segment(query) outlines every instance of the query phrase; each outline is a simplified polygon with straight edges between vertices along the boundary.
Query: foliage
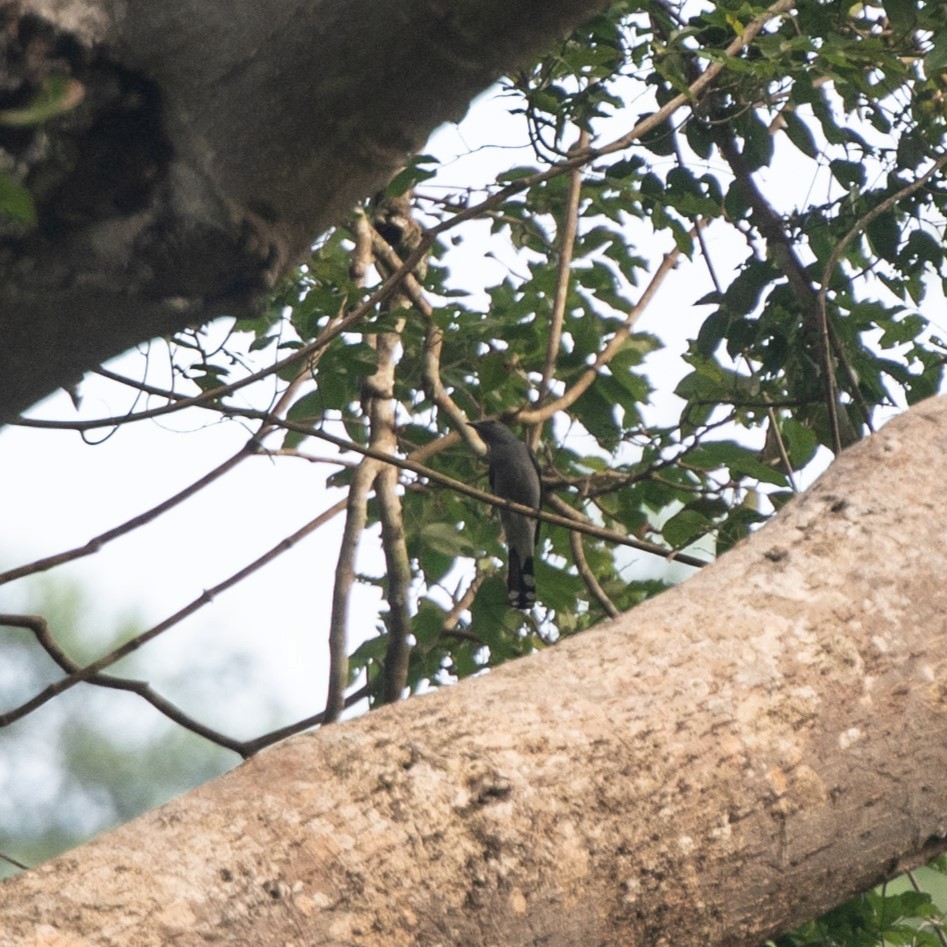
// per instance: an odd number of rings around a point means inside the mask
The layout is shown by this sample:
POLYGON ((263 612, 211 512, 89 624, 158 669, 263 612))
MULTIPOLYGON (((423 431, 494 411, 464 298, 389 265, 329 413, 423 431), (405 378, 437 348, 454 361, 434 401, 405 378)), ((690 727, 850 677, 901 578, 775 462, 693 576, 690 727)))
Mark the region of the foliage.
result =
POLYGON ((921 872, 910 875, 911 885, 897 883, 881 886, 842 905, 818 919, 808 922, 792 933, 769 942, 765 947, 879 947, 883 945, 910 945, 914 947, 942 947, 944 941, 943 908, 936 903, 930 889, 937 889, 942 899, 944 892, 944 873, 947 863, 942 856, 921 872), (920 885, 916 876, 923 873, 925 885, 920 885))
MULTIPOLYGON (((940 390, 946 346, 922 311, 945 291, 944 227, 947 102, 947 6, 904 0, 850 4, 813 0, 767 7, 745 0, 674 4, 618 2, 532 66, 503 82, 507 110, 521 117, 531 152, 488 182, 446 185, 437 155, 418 156, 379 197, 319 240, 306 264, 280 287, 259 317, 239 321, 225 346, 209 351, 199 333, 176 339, 174 391, 141 381, 137 388, 166 405, 131 415, 131 420, 184 409, 182 395, 221 415, 258 424, 252 452, 303 453, 319 439, 344 448, 352 462, 327 476, 328 485, 348 491, 347 538, 338 554, 331 648, 332 680, 324 720, 338 716, 345 687, 359 682, 371 705, 467 676, 572 635, 663 590, 678 573, 640 570, 632 559, 661 554, 697 562, 726 550, 764 522, 835 452, 874 429, 880 415, 940 390), (538 608, 526 615, 506 608, 499 564, 504 557, 498 522, 468 486, 485 486, 484 468, 464 419, 501 415, 537 446, 551 511, 567 519, 543 525, 538 608), (679 298, 700 313, 682 355, 686 368, 672 390, 650 367, 675 328, 651 317, 663 284, 680 285, 679 298), (350 647, 345 604, 359 583, 378 585, 385 601, 376 636, 350 647), (380 526, 387 566, 383 575, 367 575, 355 566, 358 537, 380 526)), ((925 917, 930 905, 919 896, 871 895, 779 942, 783 945, 903 942, 905 917, 925 917)))
MULTIPOLYGON (((542 459, 550 491, 581 518, 679 551, 703 539, 718 553, 737 542, 789 497, 808 467, 872 429, 881 410, 937 392, 943 371, 943 345, 918 309, 943 279, 942 225, 946 193, 933 169, 939 168, 947 109, 940 66, 947 16, 939 5, 867 4, 849 8, 808 0, 790 17, 774 18, 746 49, 727 48, 763 7, 736 1, 678 12, 662 4, 617 4, 505 86, 511 110, 525 118, 536 161, 506 170, 477 206, 474 193, 440 195, 435 158, 426 154, 393 183, 391 192, 415 184, 414 204, 428 232, 437 232, 423 286, 431 311, 411 310, 396 334, 402 348, 394 374, 398 452, 423 455, 434 470, 468 484, 483 474, 474 452, 447 437, 461 416, 499 415, 544 428, 542 459), (684 356, 689 369, 674 391, 683 404, 677 423, 655 424, 648 361, 663 341, 634 327, 642 311, 642 287, 666 276, 656 270, 655 246, 706 268, 709 290, 692 302, 706 313, 684 356), (508 248, 507 270, 467 292, 470 277, 458 253, 469 217, 487 220, 494 244, 508 248), (618 147, 605 137, 616 124, 633 125, 669 103, 714 64, 724 66, 717 81, 687 106, 618 147), (790 206, 765 173, 782 174, 789 163, 821 198, 790 206), (728 276, 712 250, 728 227, 747 250, 728 276), (581 131, 598 151, 570 162, 570 144, 581 131), (436 385, 426 358, 435 336, 439 347, 436 385), (577 199, 577 225, 569 222, 569 202, 577 199), (561 333, 561 345, 548 349, 552 329, 561 333)), ((412 690, 492 665, 598 622, 610 606, 587 588, 565 528, 546 528, 540 613, 526 617, 504 611, 492 573, 501 551, 495 521, 483 518, 480 503, 416 478, 403 498, 403 518, 418 598, 414 618, 421 627, 406 683, 412 690), (466 587, 456 568, 461 561, 483 580, 467 610, 454 611, 466 587)), ((338 418, 354 443, 370 439, 362 381, 375 368, 373 338, 393 325, 384 306, 320 352, 311 373, 316 389, 301 395, 288 414, 324 427, 338 418)), ((340 228, 323 240, 311 261, 279 297, 296 334, 290 345, 311 345, 344 307, 367 294, 348 274, 353 232, 340 228)), ((585 539, 585 557, 607 597, 618 611, 661 589, 627 575, 626 554, 605 540, 585 539)), ((383 642, 367 642, 351 658, 350 672, 383 675, 383 642)), ((286 325, 266 320, 238 325, 264 346, 286 325)))

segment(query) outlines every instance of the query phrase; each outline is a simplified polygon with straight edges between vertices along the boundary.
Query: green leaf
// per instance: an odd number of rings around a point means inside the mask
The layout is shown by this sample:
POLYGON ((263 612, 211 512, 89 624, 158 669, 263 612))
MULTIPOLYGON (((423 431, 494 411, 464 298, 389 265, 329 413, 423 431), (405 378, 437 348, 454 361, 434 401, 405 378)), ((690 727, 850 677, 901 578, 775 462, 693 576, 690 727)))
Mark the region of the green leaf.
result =
POLYGON ((884 10, 894 30, 902 33, 912 29, 917 21, 917 9, 916 0, 883 0, 884 10))
POLYGON ((897 259, 901 230, 894 212, 885 212, 871 220, 866 227, 866 234, 873 250, 879 256, 891 262, 897 259))
POLYGON ((325 410, 325 400, 322 392, 317 390, 306 393, 292 404, 287 412, 287 418, 292 421, 309 422, 322 418, 325 410))
POLYGON ((724 293, 724 305, 729 314, 740 315, 751 313, 757 308, 761 294, 766 287, 782 275, 774 265, 766 260, 751 259, 743 268, 724 293))
POLYGON ((692 118, 685 127, 685 136, 690 147, 696 155, 704 160, 708 160, 713 153, 714 147, 713 131, 710 126, 692 118))
POLYGON ((455 525, 442 522, 432 522, 424 525, 421 530, 421 541, 433 550, 449 557, 468 556, 474 556, 478 551, 460 529, 455 525))
POLYGON ((538 168, 527 166, 521 166, 509 170, 497 176, 497 184, 503 184, 514 183, 526 178, 530 177, 538 173, 538 168))
POLYGON ((771 163, 773 155, 773 137, 770 133, 768 125, 761 120, 754 112, 750 112, 744 118, 742 125, 744 143, 743 156, 752 172, 767 166, 771 163))
POLYGON ((411 629, 418 644, 422 646, 429 645, 436 641, 444 631, 444 622, 447 617, 445 610, 427 597, 419 601, 417 611, 413 618, 411 629))
POLYGON ((394 176, 385 189, 386 196, 400 196, 413 189, 417 184, 435 177, 440 164, 439 158, 426 154, 413 156, 406 167, 394 176))
POLYGON ((947 29, 943 29, 934 36, 932 46, 929 52, 925 55, 923 63, 924 71, 928 79, 935 80, 941 76, 947 69, 947 29))
POLYGON ((50 76, 41 81, 39 90, 30 102, 25 106, 0 110, 0 125, 13 126, 26 126, 37 125, 50 120, 72 109, 82 101, 86 89, 77 79, 64 76, 50 76))
POLYGON ((712 524, 704 515, 692 509, 685 508, 666 521, 662 528, 662 534, 665 540, 672 548, 679 549, 687 546, 701 537, 711 528, 712 524))
MULTIPOLYGON (((665 120, 643 135, 640 140, 642 145, 653 154, 663 157, 667 157, 675 154, 675 136, 673 127, 669 121, 665 120)), ((649 112, 639 115, 639 123, 651 117, 654 113, 649 112)))
POLYGON ((795 110, 785 110, 782 114, 786 124, 786 129, 787 136, 793 144, 809 158, 815 158, 819 155, 820 151, 809 128, 799 117, 795 110))
POLYGON ((864 163, 837 158, 831 160, 829 164, 832 174, 841 185, 847 189, 864 187, 866 179, 866 172, 864 163))
POLYGON ((28 189, 16 183, 6 174, 0 172, 0 213, 15 221, 29 229, 35 228, 37 221, 36 209, 33 198, 28 189))
POLYGON ((790 416, 782 421, 780 428, 793 468, 798 470, 803 468, 814 458, 819 446, 817 437, 811 429, 790 416))
POLYGON ((735 479, 740 479, 745 477, 782 486, 786 486, 786 478, 784 473, 775 470, 759 460, 758 452, 732 441, 703 443, 688 454, 688 464, 708 471, 726 467, 735 479))

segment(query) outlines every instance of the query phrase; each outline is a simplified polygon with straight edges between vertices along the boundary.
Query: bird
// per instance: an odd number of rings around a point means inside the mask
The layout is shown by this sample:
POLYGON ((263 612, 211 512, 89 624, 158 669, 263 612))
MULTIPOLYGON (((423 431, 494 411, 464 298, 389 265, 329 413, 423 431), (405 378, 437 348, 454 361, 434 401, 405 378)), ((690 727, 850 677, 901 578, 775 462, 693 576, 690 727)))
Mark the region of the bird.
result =
MULTIPOLYGON (((513 433, 507 425, 497 420, 484 420, 470 423, 488 447, 489 484, 492 492, 499 497, 539 510, 542 503, 542 486, 539 466, 533 451, 513 433)), ((508 551, 508 601, 512 607, 527 610, 536 602, 536 588, 534 568, 534 553, 538 537, 539 521, 508 509, 500 508, 500 515, 508 551)))

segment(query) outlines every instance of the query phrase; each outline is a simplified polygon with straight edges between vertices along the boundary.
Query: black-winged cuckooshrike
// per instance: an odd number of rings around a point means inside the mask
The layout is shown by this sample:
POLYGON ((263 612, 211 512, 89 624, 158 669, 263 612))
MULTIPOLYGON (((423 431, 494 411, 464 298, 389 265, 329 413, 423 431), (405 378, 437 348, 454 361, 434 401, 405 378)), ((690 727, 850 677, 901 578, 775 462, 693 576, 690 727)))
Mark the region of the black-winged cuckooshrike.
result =
MULTIPOLYGON (((497 496, 539 510, 542 500, 542 490, 539 466, 533 452, 504 424, 496 419, 471 423, 488 447, 489 480, 491 491, 497 496)), ((534 572, 534 555, 540 521, 501 507, 500 514, 509 554, 508 571, 508 599, 511 606, 522 609, 529 609, 536 601, 536 588, 534 572)))

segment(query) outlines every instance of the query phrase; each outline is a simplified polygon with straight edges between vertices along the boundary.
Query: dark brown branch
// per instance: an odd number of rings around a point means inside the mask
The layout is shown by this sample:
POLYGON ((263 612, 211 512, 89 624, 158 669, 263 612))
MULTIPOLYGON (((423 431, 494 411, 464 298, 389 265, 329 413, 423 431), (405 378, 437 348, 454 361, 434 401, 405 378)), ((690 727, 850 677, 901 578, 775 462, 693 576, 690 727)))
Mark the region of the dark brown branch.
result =
MULTIPOLYGON (((754 223, 766 243, 769 254, 786 278, 800 306, 804 336, 812 358, 821 367, 823 399, 827 410, 834 451, 837 455, 846 444, 840 424, 837 386, 833 358, 843 365, 850 382, 854 382, 854 375, 844 349, 832 335, 827 315, 823 323, 824 299, 815 289, 780 217, 759 189, 745 160, 736 145, 731 131, 722 124, 714 125, 716 145, 734 173, 736 185, 751 210, 754 223)), ((872 431, 870 412, 861 397, 857 383, 852 383, 849 392, 859 405, 865 425, 872 431)))
POLYGON ((0 859, 21 870, 27 871, 31 867, 0 851, 0 859))
MULTIPOLYGON (((325 711, 316 714, 286 726, 274 730, 259 737, 243 742, 241 752, 244 757, 248 758, 261 750, 293 735, 329 722, 325 711)), ((346 695, 343 706, 347 709, 370 696, 372 688, 371 684, 366 684, 358 690, 346 695)))
MULTIPOLYGON (((223 748, 231 750, 246 759, 265 747, 324 722, 324 711, 247 741, 237 740, 203 724, 186 714, 144 682, 98 673, 87 678, 85 682, 92 685, 131 692, 141 697, 174 722, 223 748)), ((62 670, 69 674, 80 672, 83 668, 66 655, 50 632, 46 620, 40 616, 0 614, 0 626, 18 627, 30 630, 41 647, 62 670)), ((368 696, 370 689, 367 685, 345 698, 345 706, 349 707, 368 696)), ((26 867, 0 853, 1 857, 22 868, 26 867)))

